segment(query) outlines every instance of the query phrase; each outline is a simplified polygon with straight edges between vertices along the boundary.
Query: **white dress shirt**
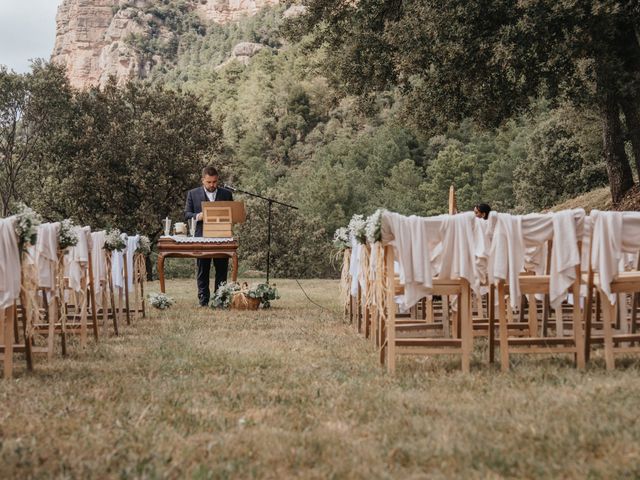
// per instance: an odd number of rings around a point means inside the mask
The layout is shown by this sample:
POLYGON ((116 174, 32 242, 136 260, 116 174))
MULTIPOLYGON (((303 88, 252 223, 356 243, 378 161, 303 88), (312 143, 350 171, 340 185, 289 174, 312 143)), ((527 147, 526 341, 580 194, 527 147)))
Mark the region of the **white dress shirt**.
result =
POLYGON ((209 201, 215 201, 217 193, 217 189, 212 192, 207 191, 203 186, 203 188, 207 197, 209 201))

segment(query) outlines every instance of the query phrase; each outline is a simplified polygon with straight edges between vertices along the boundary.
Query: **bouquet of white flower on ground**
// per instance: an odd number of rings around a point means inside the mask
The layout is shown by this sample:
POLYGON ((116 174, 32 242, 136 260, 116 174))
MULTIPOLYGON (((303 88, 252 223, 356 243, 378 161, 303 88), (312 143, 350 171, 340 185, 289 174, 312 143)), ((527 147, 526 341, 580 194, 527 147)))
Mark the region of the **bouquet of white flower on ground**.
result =
POLYGON ((159 310, 164 310, 170 307, 175 304, 175 300, 171 297, 170 297, 163 293, 150 293, 148 296, 150 305, 159 310))

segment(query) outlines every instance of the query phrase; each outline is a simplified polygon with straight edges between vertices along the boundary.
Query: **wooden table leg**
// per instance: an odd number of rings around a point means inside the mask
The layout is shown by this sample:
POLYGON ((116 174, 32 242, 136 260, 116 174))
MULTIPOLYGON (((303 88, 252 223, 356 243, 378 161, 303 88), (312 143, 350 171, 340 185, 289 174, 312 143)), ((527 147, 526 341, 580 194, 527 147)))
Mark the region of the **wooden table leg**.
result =
POLYGON ((165 288, 164 267, 164 255, 159 253, 158 258, 158 272, 159 276, 160 286, 161 293, 165 293, 165 288))

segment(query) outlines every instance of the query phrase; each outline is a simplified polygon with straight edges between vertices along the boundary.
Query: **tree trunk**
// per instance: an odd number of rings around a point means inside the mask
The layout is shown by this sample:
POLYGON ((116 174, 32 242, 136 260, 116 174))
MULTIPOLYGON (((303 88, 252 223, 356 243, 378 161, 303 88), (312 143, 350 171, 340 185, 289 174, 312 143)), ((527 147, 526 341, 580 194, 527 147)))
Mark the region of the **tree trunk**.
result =
POLYGON ((637 34, 635 22, 627 20, 621 24, 620 33, 620 37, 617 43, 617 47, 622 64, 630 79, 635 79, 627 83, 625 91, 620 100, 620 106, 624 115, 629 139, 631 143, 637 172, 640 177, 640 102, 638 80, 640 76, 640 40, 637 34))
POLYGON ((629 139, 631 143, 635 162, 635 166, 640 179, 640 113, 638 107, 638 103, 634 97, 627 97, 621 101, 621 108, 624 114, 629 139))
POLYGON ((633 180, 631 168, 625 151, 623 134, 620 119, 620 111, 618 103, 613 93, 607 92, 603 97, 601 104, 601 113, 603 124, 603 148, 612 197, 613 203, 616 204, 620 202, 625 194, 633 185, 633 180))

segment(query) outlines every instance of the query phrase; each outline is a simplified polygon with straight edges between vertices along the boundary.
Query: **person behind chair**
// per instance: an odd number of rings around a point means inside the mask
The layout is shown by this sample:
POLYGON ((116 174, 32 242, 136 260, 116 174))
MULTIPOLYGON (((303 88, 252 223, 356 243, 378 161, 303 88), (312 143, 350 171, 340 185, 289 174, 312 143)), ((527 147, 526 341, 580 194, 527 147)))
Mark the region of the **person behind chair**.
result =
POLYGON ((475 206, 474 209, 475 217, 483 219, 488 220, 490 212, 491 212, 491 208, 488 204, 484 203, 480 203, 475 206))
MULTIPOLYGON (((194 217, 197 221, 195 235, 197 237, 202 237, 203 233, 203 223, 202 202, 217 201, 232 201, 233 197, 231 191, 222 188, 218 188, 218 172, 216 168, 212 166, 207 166, 202 171, 202 186, 189 191, 187 197, 185 209, 185 218, 187 221, 194 217)), ((207 306, 210 298, 210 269, 212 259, 197 259, 197 279, 198 297, 200 306, 207 306)), ((217 290, 221 283, 227 281, 228 267, 228 258, 215 258, 213 262, 215 270, 215 275, 214 292, 217 290)))

